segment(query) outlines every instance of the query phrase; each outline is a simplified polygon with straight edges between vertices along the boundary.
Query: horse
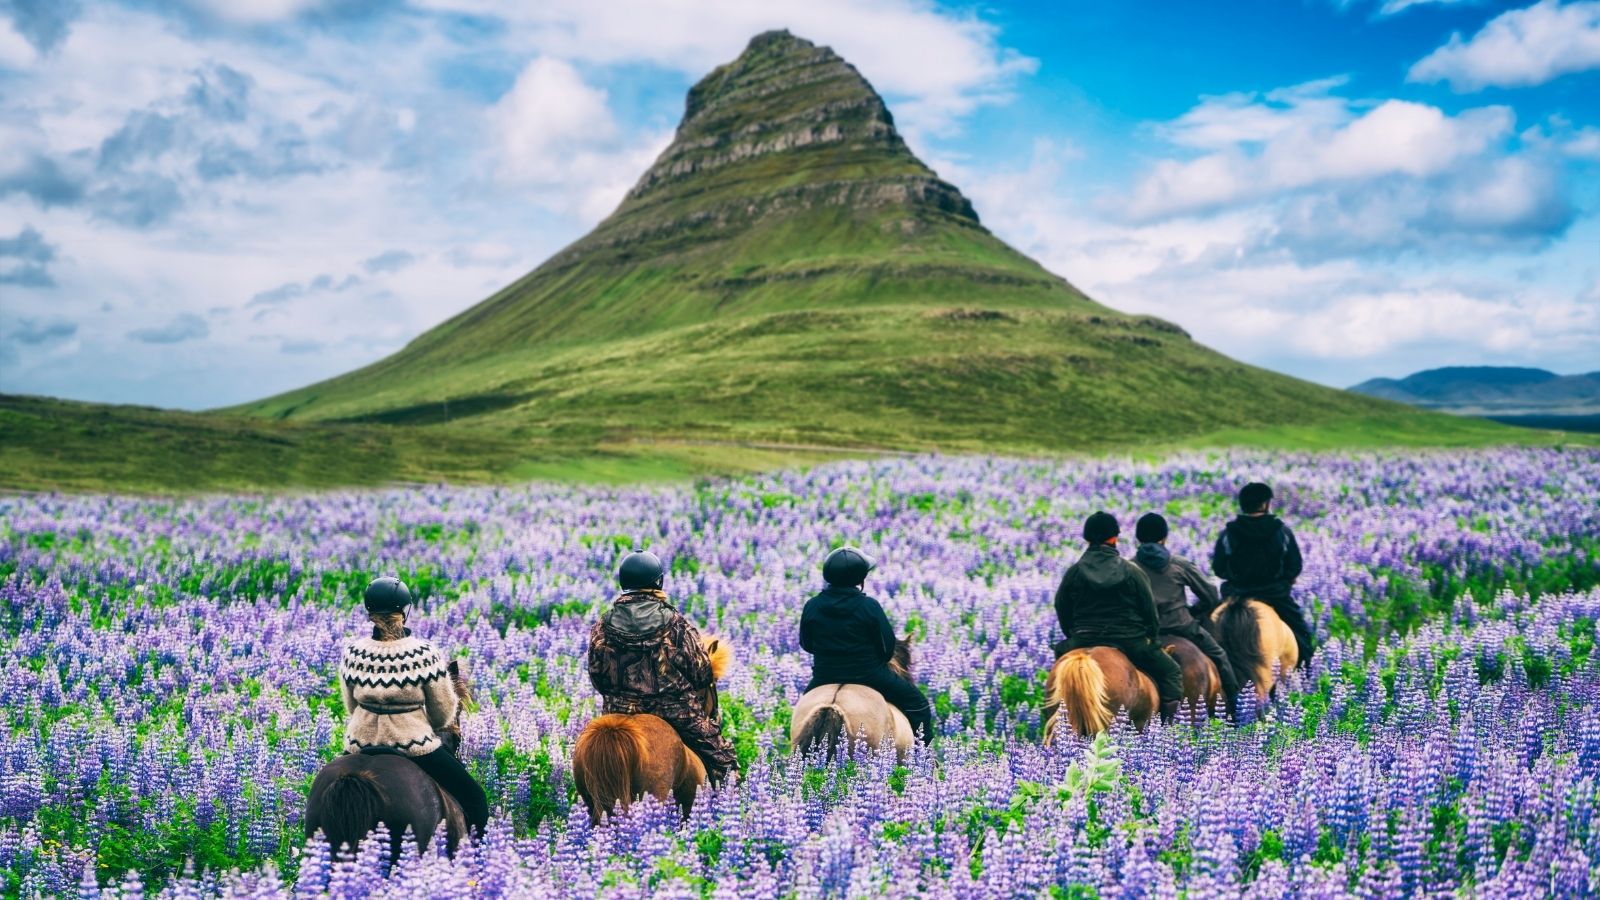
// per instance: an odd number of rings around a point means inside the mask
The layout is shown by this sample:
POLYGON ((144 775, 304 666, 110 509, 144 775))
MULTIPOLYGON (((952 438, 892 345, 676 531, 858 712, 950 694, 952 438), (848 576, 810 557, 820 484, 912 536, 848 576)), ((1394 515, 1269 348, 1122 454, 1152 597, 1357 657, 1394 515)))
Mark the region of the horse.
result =
POLYGON ((1256 687, 1258 701, 1265 702, 1276 688, 1275 663, 1279 673, 1287 673, 1297 665, 1299 658, 1294 634, 1271 607, 1259 601, 1246 598, 1231 598, 1216 608, 1204 623, 1221 645, 1241 679, 1249 677, 1256 687))
MULTIPOLYGON (((805 693, 796 703, 791 719, 790 738, 792 752, 804 753, 821 744, 831 759, 842 741, 847 741, 852 748, 858 743, 874 749, 892 741, 898 762, 905 762, 914 744, 915 736, 908 719, 900 709, 891 704, 876 689, 856 684, 823 684, 805 693)), ((903 678, 911 680, 910 640, 900 639, 888 664, 891 671, 903 678)))
MULTIPOLYGON (((571 765, 577 790, 589 808, 591 823, 598 824, 603 816, 619 809, 626 810, 634 800, 647 793, 664 802, 671 795, 686 816, 691 807, 699 786, 707 780, 707 772, 698 755, 686 746, 668 721, 651 714, 605 714, 591 721, 578 736, 571 765)), ((713 681, 720 680, 732 663, 732 650, 716 638, 702 637, 701 642, 710 659, 713 681)), ((715 683, 702 692, 706 713, 716 719, 719 707, 715 683)))
MULTIPOLYGON (((341 755, 323 767, 312 782, 304 815, 304 828, 307 839, 321 829, 332 851, 354 853, 362 840, 381 823, 387 827, 391 843, 391 858, 398 858, 408 828, 420 848, 426 848, 442 826, 449 853, 453 855, 467 830, 464 814, 454 798, 405 755, 391 748, 370 748, 362 753, 341 755)), ((449 663, 449 671, 461 701, 450 725, 441 731, 441 739, 455 753, 460 745, 459 719, 463 705, 471 699, 470 685, 457 660, 449 663)))
POLYGON ((1214 662, 1189 639, 1177 635, 1167 635, 1162 638, 1163 650, 1178 664, 1182 674, 1183 704, 1197 714, 1202 707, 1206 714, 1212 716, 1218 714, 1223 698, 1220 674, 1214 662))
POLYGON ((1120 710, 1126 710, 1134 726, 1142 731, 1159 706, 1159 697, 1153 681, 1131 663, 1122 651, 1107 645, 1072 650, 1061 656, 1052 667, 1048 680, 1049 687, 1045 705, 1044 743, 1051 744, 1060 725, 1061 711, 1065 710, 1068 725, 1078 734, 1086 737, 1105 731, 1120 710))

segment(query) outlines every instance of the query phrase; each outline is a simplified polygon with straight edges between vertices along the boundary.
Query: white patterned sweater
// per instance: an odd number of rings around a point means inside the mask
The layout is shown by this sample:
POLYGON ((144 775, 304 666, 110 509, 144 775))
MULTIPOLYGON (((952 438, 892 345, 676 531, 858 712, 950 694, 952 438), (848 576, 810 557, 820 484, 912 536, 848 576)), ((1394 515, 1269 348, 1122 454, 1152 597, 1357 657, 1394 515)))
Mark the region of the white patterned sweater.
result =
POLYGON ((346 726, 346 752, 355 753, 372 746, 390 746, 409 756, 423 756, 441 747, 436 731, 450 723, 460 702, 442 656, 429 642, 409 635, 396 641, 380 641, 369 637, 357 640, 346 647, 340 667, 343 700, 349 715, 346 726))

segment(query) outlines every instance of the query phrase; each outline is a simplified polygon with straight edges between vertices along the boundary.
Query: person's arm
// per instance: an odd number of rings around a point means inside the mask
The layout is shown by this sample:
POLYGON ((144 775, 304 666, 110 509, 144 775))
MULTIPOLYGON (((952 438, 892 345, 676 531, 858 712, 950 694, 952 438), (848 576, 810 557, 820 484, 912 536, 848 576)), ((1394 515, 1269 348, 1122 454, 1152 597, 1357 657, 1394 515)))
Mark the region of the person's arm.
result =
POLYGON ((339 675, 339 679, 342 699, 347 714, 354 712, 358 705, 354 693, 351 681, 344 677, 342 670, 339 675))
POLYGON ((1159 634, 1159 618, 1148 578, 1138 566, 1127 562, 1136 597, 1136 605, 1144 622, 1149 639, 1155 641, 1159 634))
POLYGON ((1300 575, 1303 569, 1303 559, 1296 539, 1293 533, 1286 525, 1282 527, 1286 545, 1282 569, 1283 577, 1292 584, 1300 575))
POLYGON ((1184 560, 1184 564, 1180 570, 1183 574, 1185 582, 1197 600, 1193 608, 1196 615, 1203 619, 1218 605, 1220 599, 1215 585, 1201 573, 1197 566, 1188 560, 1184 560))
POLYGON ((424 705, 431 728, 436 731, 446 727, 454 721, 460 701, 452 681, 448 676, 444 661, 437 650, 433 649, 421 686, 424 699, 424 705))
POLYGON ((897 640, 893 627, 881 605, 876 599, 868 595, 863 594, 863 608, 869 621, 869 626, 876 629, 881 650, 881 661, 886 662, 893 658, 897 640))
POLYGON ((799 628, 799 639, 801 648, 806 651, 815 655, 815 651, 809 628, 810 620, 811 603, 809 600, 802 612, 799 628))
POLYGON ((610 651, 605 642, 603 625, 596 623, 591 629, 586 659, 586 666, 592 686, 602 695, 610 695, 615 689, 610 668, 606 663, 610 651))
POLYGON ((1225 581, 1232 580, 1231 565, 1231 545, 1226 528, 1216 541, 1211 561, 1211 567, 1213 574, 1225 581))
POLYGON ((674 645, 671 649, 675 664, 691 688, 698 690, 711 686, 714 682, 710 659, 701 641, 699 633, 686 618, 679 615, 671 637, 674 645))
POLYGON ((1069 568, 1062 578, 1054 599, 1055 610, 1064 635, 1071 637, 1076 597, 1076 593, 1072 581, 1073 569, 1069 568))

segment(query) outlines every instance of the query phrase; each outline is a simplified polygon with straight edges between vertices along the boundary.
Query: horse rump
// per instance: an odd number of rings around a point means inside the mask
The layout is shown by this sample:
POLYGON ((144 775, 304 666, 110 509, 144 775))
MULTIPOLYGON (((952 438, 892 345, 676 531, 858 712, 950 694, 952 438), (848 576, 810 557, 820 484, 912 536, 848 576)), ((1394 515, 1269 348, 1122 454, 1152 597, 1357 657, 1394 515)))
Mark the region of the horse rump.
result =
POLYGON ((807 754, 820 743, 826 747, 826 758, 832 759, 836 753, 847 728, 846 718, 836 706, 828 705, 820 708, 804 723, 794 742, 795 749, 807 754))
POLYGON ((1258 693, 1270 688, 1270 669, 1263 651, 1263 637, 1258 616, 1251 607, 1252 601, 1245 599, 1235 599, 1223 605, 1217 613, 1214 632, 1236 673, 1243 679, 1246 675, 1256 682, 1258 693))
POLYGON ((1105 673, 1086 648, 1068 652, 1056 665, 1046 705, 1055 709, 1055 713, 1046 723, 1044 739, 1048 744, 1059 729, 1061 714, 1066 714, 1069 723, 1078 734, 1086 736, 1106 730, 1115 718, 1109 702, 1105 673))
POLYGON ((646 751, 645 743, 635 724, 628 716, 612 714, 598 717, 579 735, 573 755, 573 773, 579 793, 588 802, 592 820, 597 824, 603 815, 611 813, 618 805, 625 810, 633 799, 636 782, 640 781, 635 770, 646 751))

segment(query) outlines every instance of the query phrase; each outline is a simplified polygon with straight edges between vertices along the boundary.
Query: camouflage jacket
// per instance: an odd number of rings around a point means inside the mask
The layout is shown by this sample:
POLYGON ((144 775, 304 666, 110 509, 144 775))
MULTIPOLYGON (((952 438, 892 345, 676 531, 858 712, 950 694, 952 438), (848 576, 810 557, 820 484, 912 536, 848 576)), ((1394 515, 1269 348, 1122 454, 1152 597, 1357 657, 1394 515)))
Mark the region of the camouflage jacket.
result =
POLYGON ((606 699, 641 700, 680 697, 713 684, 710 660, 700 642, 698 631, 669 603, 663 591, 645 590, 620 594, 612 608, 591 628, 587 660, 588 672, 593 685, 606 699))

